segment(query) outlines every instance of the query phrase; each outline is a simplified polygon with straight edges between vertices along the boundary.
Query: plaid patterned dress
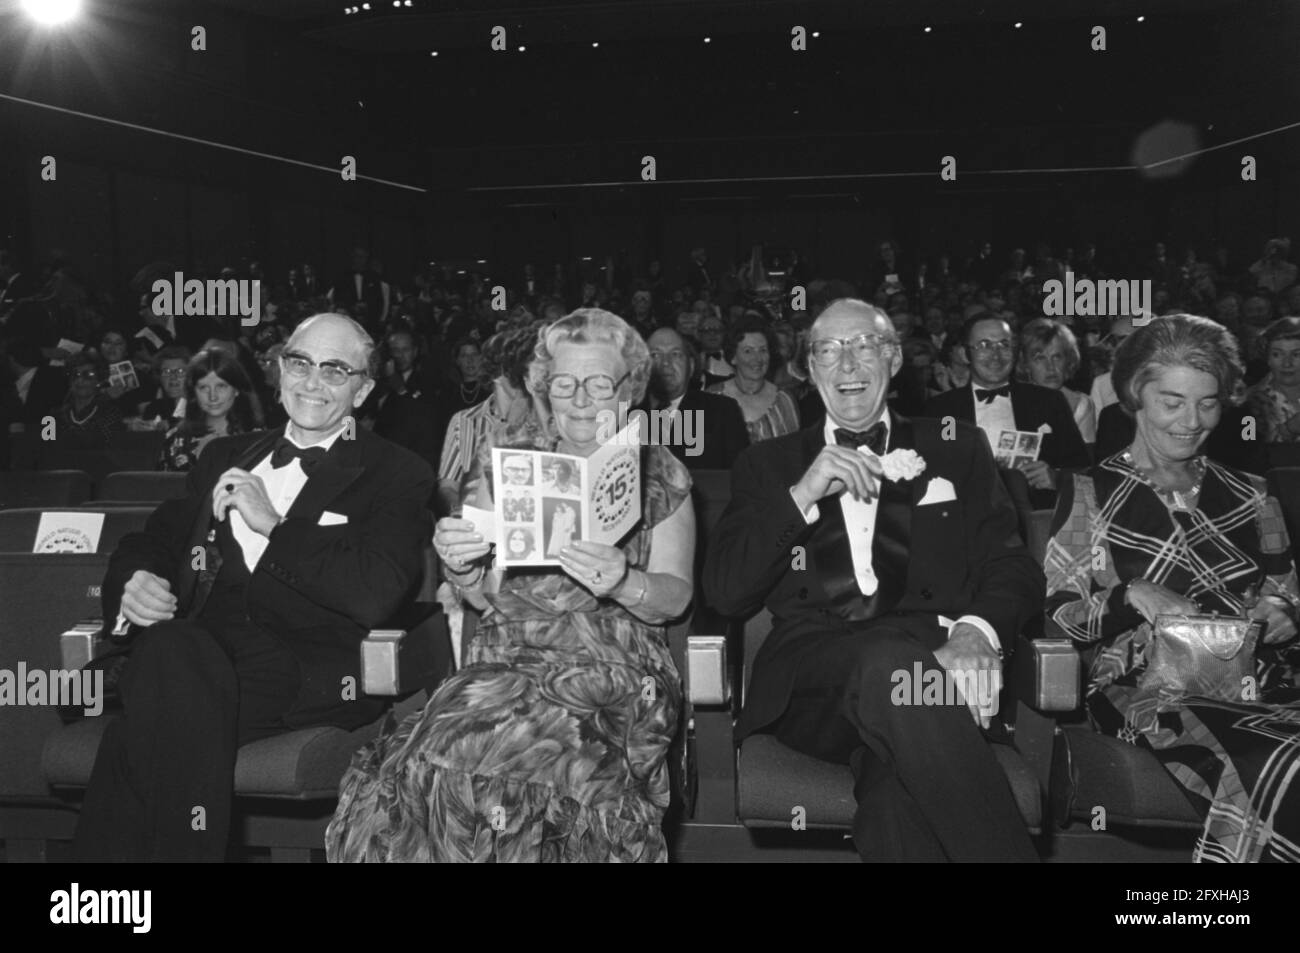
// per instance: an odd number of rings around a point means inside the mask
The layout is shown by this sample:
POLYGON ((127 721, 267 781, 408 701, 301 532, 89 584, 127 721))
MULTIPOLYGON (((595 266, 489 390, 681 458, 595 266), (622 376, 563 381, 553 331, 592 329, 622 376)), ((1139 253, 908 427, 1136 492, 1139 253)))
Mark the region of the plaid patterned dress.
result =
POLYGON ((1242 615, 1248 588, 1294 602, 1300 594, 1280 505, 1266 493, 1264 481, 1208 461, 1195 509, 1174 510, 1145 482, 1123 453, 1111 457, 1062 486, 1046 558, 1048 619, 1077 643, 1090 667, 1086 703, 1094 728, 1153 751, 1207 821, 1194 854, 1198 862, 1300 861, 1300 789, 1292 784, 1300 770, 1300 698, 1293 667, 1300 659, 1295 639, 1282 646, 1260 646, 1257 658, 1259 701, 1237 703, 1193 697, 1172 705, 1139 686, 1152 627, 1124 601, 1123 583, 1142 577, 1196 601, 1203 611, 1242 615))

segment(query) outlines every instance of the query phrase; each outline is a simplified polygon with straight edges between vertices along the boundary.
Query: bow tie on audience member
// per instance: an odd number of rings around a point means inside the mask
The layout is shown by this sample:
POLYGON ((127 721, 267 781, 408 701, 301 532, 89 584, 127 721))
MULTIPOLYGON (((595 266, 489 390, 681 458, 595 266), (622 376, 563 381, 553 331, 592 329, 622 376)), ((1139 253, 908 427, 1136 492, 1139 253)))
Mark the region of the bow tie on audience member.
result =
POLYGON ((977 399, 986 404, 990 404, 998 397, 1010 397, 1012 387, 1008 384, 997 388, 987 389, 975 388, 974 393, 977 399))
POLYGON ((277 440, 271 455, 271 464, 274 470, 288 465, 295 458, 299 458, 302 470, 308 475, 325 460, 328 451, 322 447, 299 448, 286 438, 282 436, 277 440))
POLYGON ((883 454, 887 438, 886 426, 884 422, 879 422, 864 431, 853 431, 842 428, 835 428, 834 433, 837 445, 855 448, 865 446, 878 456, 883 454))

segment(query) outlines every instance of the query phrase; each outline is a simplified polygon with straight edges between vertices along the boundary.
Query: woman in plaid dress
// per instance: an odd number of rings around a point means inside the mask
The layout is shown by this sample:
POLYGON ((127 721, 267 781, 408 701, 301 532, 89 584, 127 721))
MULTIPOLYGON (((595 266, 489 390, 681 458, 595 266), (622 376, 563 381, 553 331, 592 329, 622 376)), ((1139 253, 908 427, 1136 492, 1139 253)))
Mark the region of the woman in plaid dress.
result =
POLYGON ((1049 621, 1078 643, 1089 669, 1086 705, 1095 728, 1153 751, 1206 821, 1194 855, 1197 861, 1300 861, 1300 791, 1290 782, 1300 767, 1300 697, 1293 668, 1299 588, 1281 509, 1260 478, 1227 469, 1199 453, 1242 371, 1235 341, 1223 327, 1205 318, 1177 315, 1156 319, 1133 334, 1117 352, 1113 376, 1116 393, 1137 418, 1133 444, 1062 485, 1046 559, 1049 621), (1233 702, 1190 696, 1174 700, 1141 686, 1153 619, 1161 613, 1215 613, 1261 619, 1266 625, 1257 653, 1257 676, 1233 702))

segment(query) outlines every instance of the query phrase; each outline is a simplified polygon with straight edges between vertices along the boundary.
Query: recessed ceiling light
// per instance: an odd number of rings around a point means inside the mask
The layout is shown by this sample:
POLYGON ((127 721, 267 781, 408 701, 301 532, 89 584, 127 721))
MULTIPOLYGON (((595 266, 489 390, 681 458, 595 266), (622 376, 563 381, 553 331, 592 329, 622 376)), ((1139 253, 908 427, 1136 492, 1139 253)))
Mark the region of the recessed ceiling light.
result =
POLYGON ((818 38, 820 37, 820 33, 818 31, 814 31, 812 34, 813 39, 814 38, 818 38))
POLYGON ((595 40, 592 44, 593 49, 594 48, 598 48, 599 46, 599 42, 595 40))
POLYGON ((367 11, 371 9, 370 4, 367 2, 362 4, 362 9, 367 11))
POLYGON ((932 27, 928 26, 924 28, 924 32, 928 34, 932 32, 932 27))
POLYGON ((439 54, 439 52, 435 50, 436 51, 431 51, 430 55, 436 58, 439 54))
POLYGON ((1024 23, 1017 21, 1014 25, 1016 29, 1018 29, 1022 28, 1023 24, 1024 23))
POLYGON ((523 53, 526 49, 526 47, 522 45, 518 47, 518 51, 523 53))
POLYGON ((1145 15, 1141 15, 1137 17, 1137 22, 1141 23, 1145 21, 1145 15))
POLYGON ((705 37, 703 41, 707 44, 712 42, 710 37, 705 37))

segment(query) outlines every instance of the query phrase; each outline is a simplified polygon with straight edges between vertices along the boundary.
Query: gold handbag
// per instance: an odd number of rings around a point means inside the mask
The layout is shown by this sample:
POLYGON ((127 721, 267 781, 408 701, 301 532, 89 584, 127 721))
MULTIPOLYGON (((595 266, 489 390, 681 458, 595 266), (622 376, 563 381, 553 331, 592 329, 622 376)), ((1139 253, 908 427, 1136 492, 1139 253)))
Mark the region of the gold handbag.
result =
POLYGON ((1173 614, 1157 616, 1152 627, 1152 637, 1147 649, 1147 668, 1140 682, 1140 688, 1153 690, 1165 699, 1172 700, 1191 695, 1233 702, 1241 702, 1246 678, 1255 676, 1255 649, 1262 626, 1257 620, 1234 616, 1173 614))

